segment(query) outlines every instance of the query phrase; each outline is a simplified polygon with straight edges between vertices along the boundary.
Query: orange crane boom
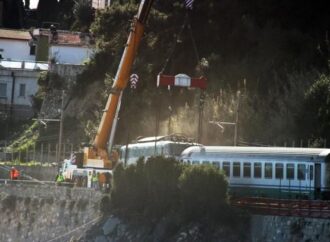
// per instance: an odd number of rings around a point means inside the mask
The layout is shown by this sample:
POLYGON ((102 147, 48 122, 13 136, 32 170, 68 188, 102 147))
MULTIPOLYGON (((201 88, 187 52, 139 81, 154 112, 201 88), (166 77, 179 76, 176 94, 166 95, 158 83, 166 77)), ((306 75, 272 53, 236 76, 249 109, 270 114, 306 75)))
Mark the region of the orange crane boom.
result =
POLYGON ((92 147, 86 147, 84 150, 84 166, 95 167, 112 168, 113 165, 109 158, 107 146, 109 140, 109 149, 111 150, 116 129, 116 124, 120 108, 120 104, 123 91, 126 87, 128 82, 132 66, 140 43, 144 32, 144 27, 152 5, 154 0, 141 0, 138 13, 134 18, 132 24, 131 29, 117 72, 104 112, 92 147))

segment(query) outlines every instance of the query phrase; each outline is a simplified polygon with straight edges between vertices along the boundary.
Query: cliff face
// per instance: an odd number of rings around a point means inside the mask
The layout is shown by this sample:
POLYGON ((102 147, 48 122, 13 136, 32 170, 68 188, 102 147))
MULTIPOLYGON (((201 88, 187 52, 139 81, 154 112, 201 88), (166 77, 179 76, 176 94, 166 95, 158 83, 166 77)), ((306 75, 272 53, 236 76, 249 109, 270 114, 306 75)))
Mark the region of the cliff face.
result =
POLYGON ((112 216, 103 222, 89 230, 79 241, 82 242, 96 242, 100 241, 104 242, 125 241, 161 241, 180 242, 215 241, 232 241, 273 242, 313 241, 325 242, 330 240, 330 221, 326 219, 318 219, 289 217, 267 216, 252 215, 250 223, 243 226, 235 226, 217 225, 212 224, 208 226, 204 223, 194 223, 178 225, 175 220, 164 219, 158 222, 150 224, 140 223, 128 223, 116 217, 112 216))

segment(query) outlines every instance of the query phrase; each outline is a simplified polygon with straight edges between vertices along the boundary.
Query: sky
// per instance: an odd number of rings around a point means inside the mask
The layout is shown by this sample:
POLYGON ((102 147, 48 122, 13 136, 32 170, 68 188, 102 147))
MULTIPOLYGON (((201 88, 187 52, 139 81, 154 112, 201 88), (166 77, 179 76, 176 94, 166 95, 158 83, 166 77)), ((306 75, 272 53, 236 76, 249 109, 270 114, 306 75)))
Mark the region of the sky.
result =
POLYGON ((37 3, 38 5, 39 0, 30 0, 30 8, 32 9, 37 8, 37 3))

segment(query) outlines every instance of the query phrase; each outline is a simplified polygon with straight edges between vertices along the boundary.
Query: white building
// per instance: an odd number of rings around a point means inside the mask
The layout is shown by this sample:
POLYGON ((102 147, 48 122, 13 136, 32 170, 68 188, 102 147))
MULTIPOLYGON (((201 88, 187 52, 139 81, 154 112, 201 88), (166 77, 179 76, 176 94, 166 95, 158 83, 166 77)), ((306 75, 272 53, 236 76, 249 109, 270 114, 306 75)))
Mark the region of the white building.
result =
POLYGON ((68 64, 81 65, 86 61, 90 59, 94 52, 94 47, 93 40, 90 35, 78 32, 72 32, 60 30, 52 29, 54 30, 46 29, 35 29, 33 32, 33 36, 35 39, 37 61, 49 61, 55 64, 68 64))
POLYGON ((41 63, 18 61, 6 61, 2 60, 0 63, 0 113, 8 115, 13 115, 15 119, 22 119, 31 117, 33 115, 32 102, 32 96, 35 95, 38 89, 38 85, 37 81, 40 73, 42 71, 48 70, 48 63, 41 63))
POLYGON ((35 61, 36 58, 35 53, 35 46, 31 44, 32 37, 29 31, 14 30, 4 29, 0 29, 0 59, 9 60, 16 60, 35 61))

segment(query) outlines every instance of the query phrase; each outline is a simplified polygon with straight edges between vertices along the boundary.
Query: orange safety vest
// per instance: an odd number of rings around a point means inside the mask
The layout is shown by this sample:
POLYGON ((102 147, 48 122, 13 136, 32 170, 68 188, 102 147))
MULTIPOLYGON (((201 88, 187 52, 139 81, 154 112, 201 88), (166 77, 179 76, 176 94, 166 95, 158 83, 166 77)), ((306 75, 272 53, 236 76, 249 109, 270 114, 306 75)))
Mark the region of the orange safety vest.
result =
POLYGON ((16 169, 11 169, 10 174, 10 178, 13 180, 19 179, 18 178, 20 174, 18 170, 16 169))

